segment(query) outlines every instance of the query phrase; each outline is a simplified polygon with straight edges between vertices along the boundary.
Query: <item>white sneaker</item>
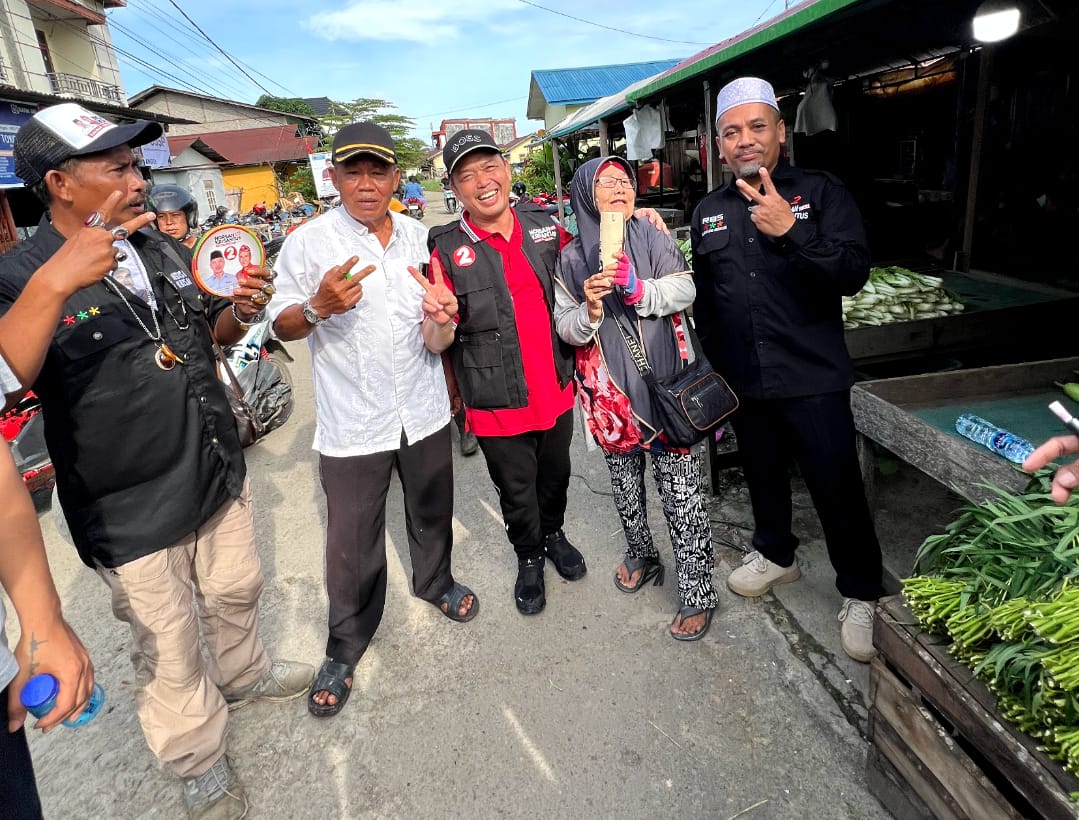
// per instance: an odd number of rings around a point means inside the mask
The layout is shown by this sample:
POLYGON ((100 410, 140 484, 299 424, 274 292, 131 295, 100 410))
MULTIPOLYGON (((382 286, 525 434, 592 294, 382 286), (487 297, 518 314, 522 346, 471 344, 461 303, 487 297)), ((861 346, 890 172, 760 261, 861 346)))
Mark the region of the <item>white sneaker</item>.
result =
POLYGON ((842 648, 849 657, 863 663, 869 662, 876 653, 872 640, 875 603, 849 598, 845 598, 837 619, 842 622, 841 633, 842 648))
POLYGON ((798 580, 801 575, 797 562, 789 567, 783 567, 770 561, 757 551, 753 551, 744 558, 741 566, 731 572, 727 580, 728 587, 737 594, 744 597, 759 597, 776 585, 788 583, 798 580))

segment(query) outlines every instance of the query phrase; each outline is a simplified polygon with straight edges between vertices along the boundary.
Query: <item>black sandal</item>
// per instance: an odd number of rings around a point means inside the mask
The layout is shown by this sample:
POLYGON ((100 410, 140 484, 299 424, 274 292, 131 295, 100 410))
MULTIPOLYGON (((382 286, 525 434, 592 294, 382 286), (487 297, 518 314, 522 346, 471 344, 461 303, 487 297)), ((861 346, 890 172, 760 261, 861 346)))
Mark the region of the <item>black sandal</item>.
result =
POLYGON ((351 687, 346 681, 350 678, 354 678, 355 664, 349 665, 335 662, 327 658, 322 662, 308 695, 308 712, 317 717, 330 717, 338 714, 347 702, 351 693, 351 687), (313 699, 317 692, 326 692, 336 698, 336 704, 319 704, 313 699))
POLYGON ((704 609, 686 606, 682 606, 678 611, 674 620, 672 620, 671 626, 673 627, 675 622, 682 623, 687 619, 704 614, 705 618, 703 626, 695 632, 683 635, 677 634, 669 630, 669 633, 673 639, 680 641, 695 641, 701 639, 709 630, 715 610, 714 608, 704 609))
POLYGON ((478 614, 479 606, 479 599, 471 589, 455 581, 450 589, 432 604, 444 615, 451 620, 462 623, 470 621, 478 614), (468 595, 473 596, 473 602, 467 613, 463 616, 459 614, 462 601, 468 595), (446 609, 442 611, 442 604, 447 604, 446 609))
POLYGON ((621 564, 627 569, 627 577, 632 577, 633 573, 644 569, 637 583, 633 586, 625 585, 619 581, 617 570, 614 575, 614 585, 622 592, 631 594, 637 592, 650 580, 654 578, 653 585, 660 586, 664 584, 665 569, 658 557, 640 558, 635 559, 626 557, 621 564))

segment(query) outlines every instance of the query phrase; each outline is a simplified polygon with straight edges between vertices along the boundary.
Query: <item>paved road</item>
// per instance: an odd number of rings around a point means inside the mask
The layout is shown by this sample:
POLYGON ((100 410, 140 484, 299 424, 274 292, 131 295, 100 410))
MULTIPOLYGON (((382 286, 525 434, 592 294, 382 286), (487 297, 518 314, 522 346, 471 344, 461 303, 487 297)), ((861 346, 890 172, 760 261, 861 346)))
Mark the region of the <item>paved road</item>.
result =
MULTIPOLYGON (((548 572, 548 607, 540 616, 521 617, 511 601, 515 567, 482 458, 456 455, 455 575, 478 592, 483 610, 470 625, 452 623, 409 593, 410 571, 399 488, 391 490, 388 514, 389 589, 385 621, 359 668, 353 697, 339 718, 321 722, 307 715, 304 702, 250 705, 230 718, 230 753, 251 797, 253 818, 407 818, 423 816, 511 818, 872 818, 888 816, 864 788, 866 670, 841 655, 835 614, 839 604, 816 521, 803 496, 798 514, 804 580, 758 602, 739 599, 722 589, 721 608, 709 635, 699 643, 677 644, 665 632, 677 604, 674 581, 628 596, 615 590, 610 576, 623 548, 603 459, 576 435, 566 532, 586 553, 590 574, 573 585, 548 572)), ((31 738, 47 817, 170 818, 183 816, 178 783, 159 770, 146 748, 134 713, 127 630, 111 617, 105 587, 58 537, 48 512, 41 519, 66 614, 89 648, 109 699, 104 714, 84 729, 31 738)), ((274 655, 317 663, 323 653, 326 604, 322 583, 325 510, 312 451, 313 409, 307 347, 293 344, 296 409, 288 424, 248 452, 266 586, 261 615, 264 639, 274 655)), ((735 482, 711 506, 717 537, 743 543, 749 514, 744 491, 735 482)), ((671 554, 660 509, 650 498, 650 519, 668 563, 671 554)), ((716 575, 720 582, 740 554, 721 545, 716 575)), ((436 200, 424 220, 429 225, 449 220, 436 200)))

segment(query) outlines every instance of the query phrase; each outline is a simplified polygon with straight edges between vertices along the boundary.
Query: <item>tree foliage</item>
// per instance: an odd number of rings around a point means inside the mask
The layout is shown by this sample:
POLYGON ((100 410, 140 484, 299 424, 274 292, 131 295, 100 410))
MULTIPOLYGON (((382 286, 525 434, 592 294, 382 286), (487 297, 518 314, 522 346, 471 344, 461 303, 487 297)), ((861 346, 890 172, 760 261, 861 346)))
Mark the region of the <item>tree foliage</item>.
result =
POLYGON ((280 97, 264 94, 256 101, 255 105, 280 112, 308 117, 316 117, 315 113, 311 106, 302 98, 290 98, 280 97))
MULTIPOLYGON (((550 143, 545 143, 541 148, 532 152, 525 160, 523 170, 517 178, 525 184, 528 191, 533 194, 541 192, 554 193, 555 189, 553 151, 550 143)), ((572 177, 573 171, 569 156, 563 150, 560 154, 560 168, 563 187, 567 186, 572 177)))
POLYGON ((376 98, 357 98, 349 102, 331 101, 331 114, 320 118, 324 136, 325 150, 329 149, 334 133, 342 127, 355 122, 373 122, 385 128, 394 139, 399 166, 403 168, 419 168, 428 149, 424 142, 409 135, 415 122, 410 118, 392 111, 397 107, 388 101, 376 98))

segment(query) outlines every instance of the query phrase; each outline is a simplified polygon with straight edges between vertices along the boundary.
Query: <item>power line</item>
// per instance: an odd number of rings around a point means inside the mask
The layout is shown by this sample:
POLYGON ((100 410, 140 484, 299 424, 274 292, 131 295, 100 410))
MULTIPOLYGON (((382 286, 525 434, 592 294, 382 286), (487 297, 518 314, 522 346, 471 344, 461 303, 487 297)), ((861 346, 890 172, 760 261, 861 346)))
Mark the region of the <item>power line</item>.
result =
MULTIPOLYGON (((756 19, 750 28, 754 27, 764 18, 767 13, 775 4, 776 0, 772 0, 769 3, 761 13, 756 19)), ((785 1, 785 8, 787 5, 785 1)))
MULTIPOLYGON (((138 37, 135 33, 111 20, 109 28, 115 30, 133 42, 172 66, 179 71, 184 73, 196 80, 200 79, 187 68, 178 62, 171 56, 157 49, 138 37)), ((202 79, 208 89, 215 91, 219 95, 224 95, 220 85, 210 85, 208 77, 202 79)))
POLYGON ((559 16, 599 28, 627 35, 644 39, 677 44, 704 46, 714 45, 711 43, 676 40, 638 33, 614 27, 577 17, 560 11, 543 6, 529 0, 517 0, 523 4, 559 16))
POLYGON ((212 45, 231 63, 255 85, 268 95, 273 96, 272 92, 255 79, 246 71, 226 52, 199 27, 174 0, 169 0, 170 4, 212 45))
POLYGON ((426 117, 441 116, 449 114, 489 107, 495 105, 528 99, 526 95, 497 101, 469 106, 447 111, 427 113, 427 114, 416 115, 411 119, 421 119, 426 117))
MULTIPOLYGON (((156 18, 166 24, 175 32, 182 35, 195 45, 202 49, 206 47, 206 39, 193 32, 191 27, 185 25, 168 14, 168 7, 163 5, 159 8, 149 0, 139 0, 138 7, 143 14, 152 19, 156 18)), ((252 73, 272 83, 290 96, 297 96, 295 92, 285 86, 278 80, 263 73, 244 61, 237 59, 235 62, 252 73)), ((157 27, 163 34, 170 35, 157 27)))

